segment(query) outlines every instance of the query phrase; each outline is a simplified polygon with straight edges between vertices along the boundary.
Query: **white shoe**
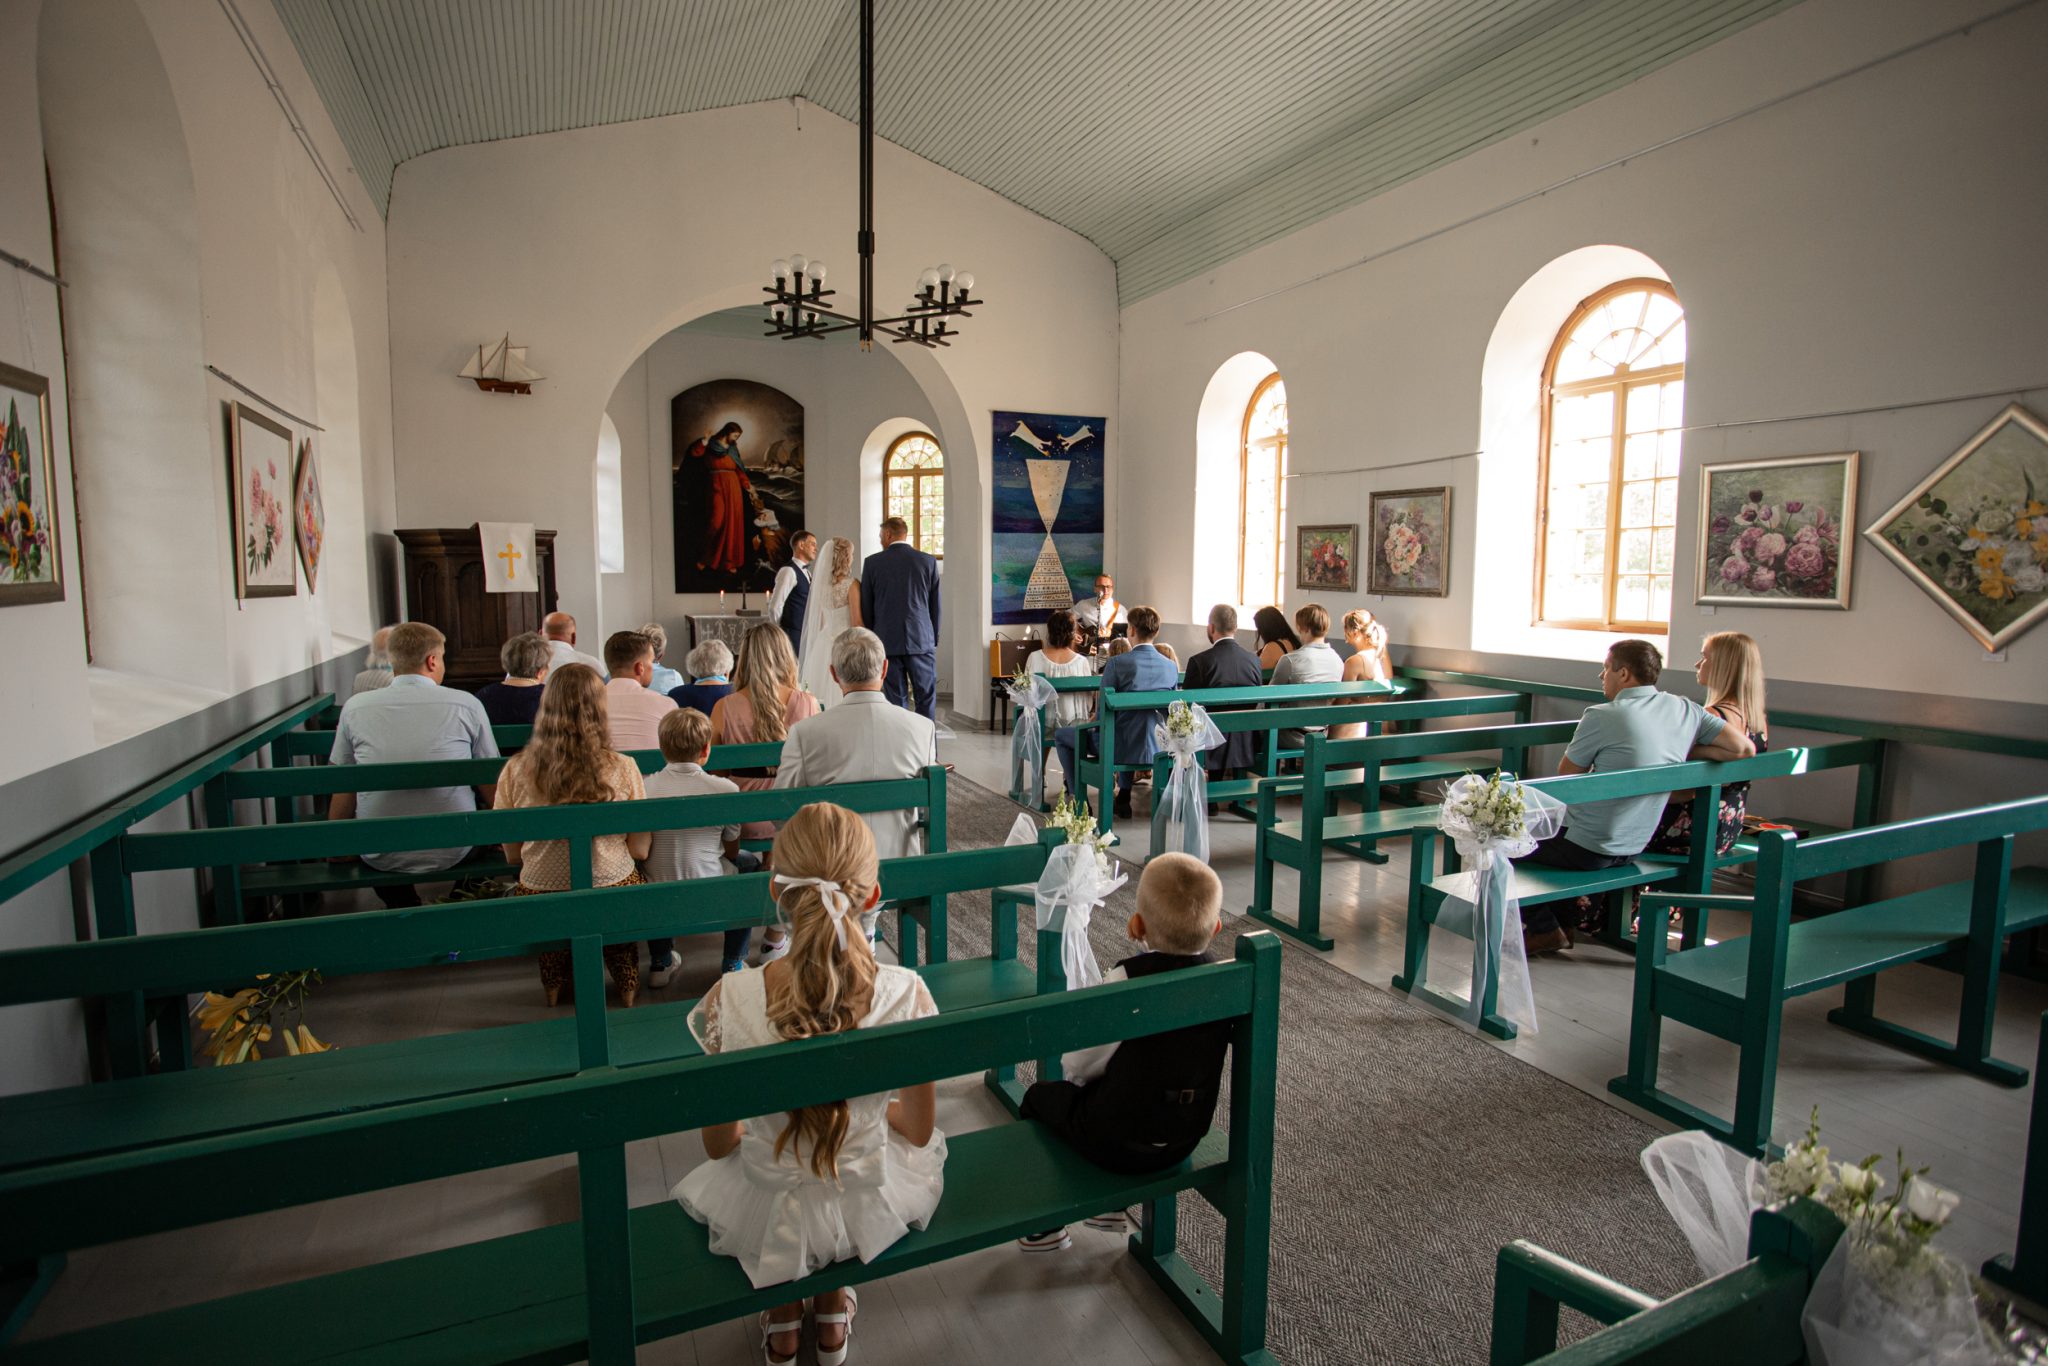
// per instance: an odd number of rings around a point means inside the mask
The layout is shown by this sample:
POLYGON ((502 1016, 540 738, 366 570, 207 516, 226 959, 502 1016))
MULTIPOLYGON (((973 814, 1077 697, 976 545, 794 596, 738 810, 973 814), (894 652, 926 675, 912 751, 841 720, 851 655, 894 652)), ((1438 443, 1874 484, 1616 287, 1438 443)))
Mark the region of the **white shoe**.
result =
POLYGON ((787 955, 791 948, 791 936, 785 935, 781 940, 773 941, 764 939, 756 966, 762 967, 787 955))
POLYGON ((843 1366, 849 1355, 853 1320, 858 1307, 858 1297, 853 1287, 846 1287, 843 1292, 846 1303, 844 1312, 835 1313, 813 1312, 813 1322, 820 1327, 833 1324, 844 1324, 845 1335, 840 1346, 835 1349, 826 1349, 820 1341, 816 1348, 816 1358, 819 1366, 843 1366))
POLYGON ((771 1320, 770 1311, 763 1311, 759 1316, 759 1322, 764 1363, 768 1366, 793 1366, 801 1351, 788 1357, 776 1357, 771 1345, 771 1337, 785 1333, 800 1333, 804 1321, 801 1315, 795 1321, 777 1322, 771 1320))
POLYGON ((667 987, 681 964, 680 953, 671 949, 664 962, 650 965, 651 969, 649 980, 651 987, 658 989, 667 987))

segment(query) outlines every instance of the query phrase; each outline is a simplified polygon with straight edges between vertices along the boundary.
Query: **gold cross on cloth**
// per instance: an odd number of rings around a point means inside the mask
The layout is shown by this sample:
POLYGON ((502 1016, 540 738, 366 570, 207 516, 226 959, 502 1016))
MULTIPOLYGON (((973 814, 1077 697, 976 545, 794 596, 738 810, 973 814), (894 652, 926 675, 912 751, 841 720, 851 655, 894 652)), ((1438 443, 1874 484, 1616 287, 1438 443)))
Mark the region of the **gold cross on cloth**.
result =
POLYGON ((505 549, 497 553, 497 557, 506 562, 506 576, 508 580, 516 579, 517 573, 516 567, 517 561, 523 557, 520 551, 516 550, 514 541, 508 540, 505 545, 505 549))

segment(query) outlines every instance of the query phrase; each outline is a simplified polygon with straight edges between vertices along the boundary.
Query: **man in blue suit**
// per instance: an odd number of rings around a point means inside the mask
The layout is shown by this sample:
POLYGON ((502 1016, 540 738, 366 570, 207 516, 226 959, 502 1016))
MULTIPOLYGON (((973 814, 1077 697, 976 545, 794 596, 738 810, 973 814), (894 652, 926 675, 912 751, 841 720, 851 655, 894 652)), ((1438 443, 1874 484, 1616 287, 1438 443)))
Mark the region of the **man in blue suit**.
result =
POLYGON ((936 645, 940 619, 940 573, 937 559, 910 544, 908 524, 900 517, 890 517, 881 524, 883 550, 864 559, 860 581, 862 623, 882 639, 888 662, 883 691, 890 702, 918 712, 936 724, 936 645))
MULTIPOLYGON (((1133 646, 1127 653, 1110 658, 1102 667, 1102 689, 1123 692, 1169 690, 1179 686, 1179 669, 1153 645, 1161 626, 1158 610, 1140 605, 1128 610, 1128 634, 1133 646)), ((1152 728, 1164 719, 1164 711, 1119 712, 1116 724, 1115 761, 1120 764, 1132 763, 1149 764, 1157 751, 1152 728)), ((1076 773, 1077 757, 1097 758, 1096 732, 1090 729, 1084 751, 1077 756, 1078 727, 1058 727, 1054 739, 1069 793, 1077 792, 1076 773)), ((1123 772, 1115 778, 1114 816, 1125 818, 1132 817, 1131 791, 1135 772, 1123 772)))

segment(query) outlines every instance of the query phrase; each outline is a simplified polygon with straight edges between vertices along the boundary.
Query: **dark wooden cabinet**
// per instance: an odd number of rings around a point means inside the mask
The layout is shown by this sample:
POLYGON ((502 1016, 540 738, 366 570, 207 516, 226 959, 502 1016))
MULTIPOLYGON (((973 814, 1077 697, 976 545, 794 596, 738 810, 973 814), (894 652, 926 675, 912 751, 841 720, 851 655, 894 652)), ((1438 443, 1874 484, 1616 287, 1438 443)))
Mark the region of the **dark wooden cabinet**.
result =
POLYGON ((557 608, 553 530, 535 530, 539 590, 529 593, 486 593, 480 530, 474 524, 464 528, 401 529, 396 533, 404 552, 405 609, 408 617, 434 626, 447 636, 447 684, 472 691, 503 676, 498 654, 505 640, 522 632, 539 630, 542 618, 557 608))

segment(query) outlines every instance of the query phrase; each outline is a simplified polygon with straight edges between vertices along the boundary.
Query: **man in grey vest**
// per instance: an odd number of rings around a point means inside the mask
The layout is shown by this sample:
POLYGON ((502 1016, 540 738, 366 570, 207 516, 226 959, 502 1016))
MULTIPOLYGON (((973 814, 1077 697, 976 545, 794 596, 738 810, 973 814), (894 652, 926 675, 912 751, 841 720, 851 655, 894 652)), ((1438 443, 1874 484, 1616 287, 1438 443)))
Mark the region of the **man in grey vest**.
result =
POLYGON ((806 530, 799 530, 792 539, 792 561, 778 570, 770 596, 769 614, 783 629, 795 654, 801 658, 802 635, 810 588, 810 572, 817 550, 817 537, 806 530))

